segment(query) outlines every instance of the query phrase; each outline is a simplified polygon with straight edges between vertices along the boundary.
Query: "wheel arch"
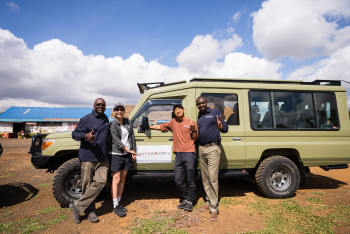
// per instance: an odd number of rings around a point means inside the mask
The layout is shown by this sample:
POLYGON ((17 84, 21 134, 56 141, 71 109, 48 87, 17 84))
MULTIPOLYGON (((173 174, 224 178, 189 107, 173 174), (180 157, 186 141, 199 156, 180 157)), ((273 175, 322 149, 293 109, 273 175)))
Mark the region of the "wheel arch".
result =
POLYGON ((54 156, 53 155, 50 159, 48 163, 48 169, 47 171, 52 173, 56 170, 64 163, 74 158, 78 158, 78 150, 65 150, 57 152, 54 156))

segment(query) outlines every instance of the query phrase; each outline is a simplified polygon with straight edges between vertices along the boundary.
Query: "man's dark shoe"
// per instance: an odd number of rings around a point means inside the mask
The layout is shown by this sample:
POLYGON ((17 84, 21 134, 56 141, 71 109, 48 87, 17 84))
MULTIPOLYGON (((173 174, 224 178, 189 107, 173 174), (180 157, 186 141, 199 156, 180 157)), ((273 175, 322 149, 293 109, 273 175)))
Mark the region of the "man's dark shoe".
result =
POLYGON ((95 223, 99 222, 99 219, 95 213, 96 212, 90 212, 88 215, 88 219, 91 223, 95 223))
POLYGON ((209 210, 209 205, 206 203, 201 207, 199 209, 200 212, 204 212, 208 210, 209 210))
POLYGON ((123 217, 126 216, 126 212, 125 211, 121 205, 117 205, 113 210, 113 212, 119 216, 119 217, 123 217))
POLYGON ((177 206, 179 210, 180 209, 184 209, 185 205, 186 207, 187 202, 185 199, 181 204, 177 206))
POLYGON ((218 216, 218 212, 216 211, 211 211, 210 213, 211 215, 210 220, 213 221, 217 221, 218 216))
POLYGON ((81 223, 80 216, 80 212, 79 210, 75 208, 74 203, 71 203, 69 206, 69 207, 73 214, 73 219, 76 224, 80 224, 81 223))
POLYGON ((192 203, 187 201, 183 209, 186 211, 191 212, 192 212, 193 208, 193 207, 192 203))

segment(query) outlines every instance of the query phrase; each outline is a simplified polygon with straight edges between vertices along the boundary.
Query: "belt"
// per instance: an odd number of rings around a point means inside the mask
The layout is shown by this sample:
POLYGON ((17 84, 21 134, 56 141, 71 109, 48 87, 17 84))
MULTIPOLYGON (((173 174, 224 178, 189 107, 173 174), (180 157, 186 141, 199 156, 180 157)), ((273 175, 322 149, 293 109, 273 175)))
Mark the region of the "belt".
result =
POLYGON ((207 147, 213 146, 216 145, 220 145, 220 143, 216 142, 212 142, 214 143, 200 144, 200 146, 207 147))

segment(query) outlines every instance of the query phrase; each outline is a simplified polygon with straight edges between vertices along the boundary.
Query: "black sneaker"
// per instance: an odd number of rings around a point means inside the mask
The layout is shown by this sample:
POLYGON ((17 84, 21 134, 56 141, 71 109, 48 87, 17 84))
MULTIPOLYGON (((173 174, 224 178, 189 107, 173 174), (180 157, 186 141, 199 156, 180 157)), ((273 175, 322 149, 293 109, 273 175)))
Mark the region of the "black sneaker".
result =
POLYGON ((193 208, 193 206, 191 202, 186 201, 186 203, 183 209, 186 211, 191 212, 192 212, 193 208))
POLYGON ((74 203, 71 203, 69 206, 69 207, 73 214, 73 219, 76 224, 80 224, 81 220, 80 219, 80 212, 79 210, 75 208, 74 203))
POLYGON ((121 204, 119 204, 126 213, 127 211, 127 209, 121 204))
POLYGON ((121 205, 117 205, 113 210, 113 212, 119 216, 119 217, 123 217, 126 216, 126 212, 125 211, 121 205))
POLYGON ((187 201, 185 200, 182 202, 183 203, 177 206, 179 210, 180 209, 184 209, 185 205, 186 207, 187 201))

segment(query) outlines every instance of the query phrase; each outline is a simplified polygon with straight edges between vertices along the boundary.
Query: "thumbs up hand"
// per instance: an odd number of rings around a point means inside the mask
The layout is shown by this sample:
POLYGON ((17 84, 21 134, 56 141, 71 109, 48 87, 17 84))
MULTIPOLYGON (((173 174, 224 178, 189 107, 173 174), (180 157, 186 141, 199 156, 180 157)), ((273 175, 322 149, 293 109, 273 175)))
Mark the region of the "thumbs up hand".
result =
POLYGON ((190 125, 191 130, 193 131, 197 130, 195 128, 195 125, 193 121, 192 122, 192 118, 189 120, 191 120, 190 125))
POLYGON ((85 137, 89 142, 93 142, 95 139, 96 138, 94 134, 95 133, 93 129, 89 132, 87 133, 86 133, 85 137))

